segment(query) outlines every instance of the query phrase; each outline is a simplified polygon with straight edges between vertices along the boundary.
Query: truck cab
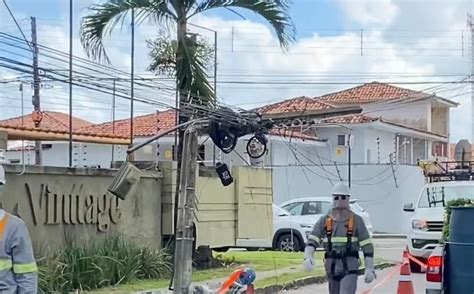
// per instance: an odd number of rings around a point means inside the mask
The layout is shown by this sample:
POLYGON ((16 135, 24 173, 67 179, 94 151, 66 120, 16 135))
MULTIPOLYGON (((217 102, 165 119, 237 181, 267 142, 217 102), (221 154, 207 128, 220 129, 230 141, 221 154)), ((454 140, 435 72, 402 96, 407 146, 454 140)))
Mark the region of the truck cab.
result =
MULTIPOLYGON (((444 221, 445 206, 448 201, 460 198, 469 198, 474 199, 474 181, 443 181, 426 184, 420 193, 416 204, 409 203, 405 205, 404 210, 410 212, 414 212, 411 222, 411 229, 407 237, 407 243, 408 249, 411 255, 425 262, 441 240, 444 221)), ((410 265, 412 272, 421 272, 420 265, 410 260, 410 265)))

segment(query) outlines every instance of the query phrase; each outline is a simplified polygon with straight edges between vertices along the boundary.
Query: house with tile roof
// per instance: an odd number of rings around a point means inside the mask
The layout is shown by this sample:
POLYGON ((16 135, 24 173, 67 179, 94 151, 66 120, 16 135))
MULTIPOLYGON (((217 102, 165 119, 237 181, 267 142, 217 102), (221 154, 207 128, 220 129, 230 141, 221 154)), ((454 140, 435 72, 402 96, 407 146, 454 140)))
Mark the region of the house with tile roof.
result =
MULTIPOLYGON (((7 150, 7 158, 13 163, 24 163, 29 165, 35 164, 35 146, 34 141, 40 141, 43 165, 58 166, 69 166, 69 115, 65 113, 52 111, 43 111, 40 125, 36 127, 33 121, 32 114, 8 119, 0 121, 0 131, 7 133, 9 141, 9 150, 7 150)), ((77 166, 91 166, 100 165, 93 160, 89 160, 88 151, 92 148, 92 153, 99 158, 107 157, 110 152, 113 145, 115 149, 115 153, 124 157, 125 152, 129 141, 127 136, 114 135, 113 133, 103 133, 89 132, 86 128, 92 126, 93 123, 79 118, 73 117, 73 163, 77 166)))
POLYGON ((410 164, 415 164, 417 160, 422 160, 438 158, 448 158, 449 127, 449 110, 458 104, 433 93, 426 93, 377 82, 371 82, 363 85, 313 98, 305 97, 299 97, 270 105, 258 109, 264 116, 270 117, 287 125, 293 121, 313 123, 304 127, 306 134, 317 136, 322 139, 327 139, 329 152, 326 156, 330 161, 347 162, 347 139, 350 134, 354 139, 354 146, 352 152, 352 160, 356 163, 385 163, 391 160, 395 163, 410 164))
MULTIPOLYGON (((73 142, 73 160, 74 166, 93 166, 110 167, 113 162, 120 162, 126 160, 126 153, 129 143, 131 123, 130 119, 124 119, 97 124, 90 123, 74 118, 78 123, 73 130, 75 139, 80 134, 89 136, 85 140, 73 142)), ((20 126, 21 122, 32 121, 30 116, 0 121, 0 129, 3 127, 9 130, 9 139, 41 140, 43 148, 43 165, 58 166, 69 166, 68 149, 68 123, 60 123, 58 118, 68 122, 68 114, 45 112, 44 117, 59 117, 53 121, 42 123, 40 128, 35 128, 32 122, 28 125, 20 126), (27 133, 16 133, 12 130, 22 130, 30 132, 36 132, 39 136, 31 136, 27 133), (59 137, 54 138, 50 133, 59 137), (60 138, 59 134, 65 135, 60 138)), ((276 156, 270 149, 263 160, 266 165, 279 164, 297 164, 302 160, 296 158, 292 150, 288 149, 289 145, 309 154, 314 145, 319 146, 325 146, 317 137, 293 130, 275 128, 269 132, 270 142, 274 150, 278 150, 276 156)), ((135 117, 133 121, 134 142, 139 143, 159 133, 170 129, 175 125, 176 115, 175 110, 166 110, 135 117)), ((214 147, 213 142, 203 135, 200 139, 199 157, 202 165, 213 166, 215 162, 223 162, 229 165, 248 165, 252 159, 246 154, 246 145, 251 136, 240 138, 236 151, 231 154, 224 154, 214 147)), ((139 150, 134 153, 134 160, 151 162, 160 161, 170 161, 174 160, 175 134, 172 133, 139 150)), ((14 144, 7 152, 7 157, 14 163, 22 163, 25 157, 25 164, 34 164, 35 160, 34 144, 28 141, 25 145, 14 144)))

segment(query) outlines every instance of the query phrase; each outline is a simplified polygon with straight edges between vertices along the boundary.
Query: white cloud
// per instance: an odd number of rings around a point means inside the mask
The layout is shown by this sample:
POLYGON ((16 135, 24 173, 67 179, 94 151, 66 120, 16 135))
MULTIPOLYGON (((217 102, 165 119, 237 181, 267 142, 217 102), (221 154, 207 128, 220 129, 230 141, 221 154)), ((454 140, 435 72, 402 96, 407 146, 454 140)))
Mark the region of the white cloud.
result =
POLYGON ((347 16, 354 21, 359 23, 364 26, 373 25, 389 25, 393 20, 396 16, 399 10, 396 4, 391 0, 379 0, 375 1, 371 0, 362 0, 358 1, 350 0, 336 0, 336 3, 338 3, 347 16))
MULTIPOLYGON (((385 81, 412 81, 441 80, 430 75, 447 72, 466 73, 469 67, 468 59, 461 56, 461 36, 451 32, 428 33, 428 31, 450 31, 464 28, 466 3, 455 5, 426 5, 426 1, 413 2, 404 0, 356 1, 336 0, 352 23, 356 22, 364 27, 363 46, 363 56, 360 55, 360 32, 347 31, 335 36, 323 36, 316 33, 309 37, 301 38, 284 53, 279 47, 277 39, 268 25, 247 20, 226 20, 214 17, 200 16, 193 18, 190 22, 218 30, 218 81, 248 82, 281 81, 281 84, 219 84, 218 95, 226 103, 240 105, 247 108, 271 101, 276 101, 304 95, 315 96, 353 86, 349 85, 328 85, 316 84, 300 85, 288 84, 292 81, 305 82, 365 82, 374 80, 385 81), (460 51, 440 49, 457 47, 460 51), (402 75, 414 74, 408 78, 402 75)), ((74 112, 84 118, 94 121, 110 120, 110 97, 78 89, 74 92, 80 95, 76 103, 85 109, 79 108, 74 112), (85 107, 95 107, 89 112, 85 107)), ((129 28, 125 27, 106 39, 106 47, 114 66, 128 71, 130 66, 130 41, 129 28)), ((458 126, 471 124, 469 96, 461 95, 452 99, 462 103, 461 107, 452 112, 452 139, 471 135, 469 129, 458 126)), ((158 26, 142 25, 136 29, 137 36, 136 49, 136 71, 143 73, 148 63, 147 50, 144 40, 153 37, 158 31, 158 26)), ((40 27, 49 34, 42 39, 48 45, 64 51, 68 50, 68 26, 64 23, 40 27)), ((443 87, 439 95, 449 98, 467 91, 466 86, 452 85, 443 87)), ((52 90, 56 103, 67 104, 67 87, 52 90)), ((118 117, 128 117, 128 101, 122 101, 119 105, 118 117)), ((206 36, 210 44, 214 41, 212 32, 191 27, 188 29, 206 36)), ((157 90, 156 98, 169 103, 173 97, 157 90)), ((74 38, 75 55, 85 56, 78 40, 74 38)), ((406 87, 422 90, 433 85, 407 85, 406 87)), ((153 107, 139 106, 141 113, 155 111, 153 107)), ((468 39, 465 34, 465 55, 468 56, 468 39)), ((74 23, 79 24, 78 18, 74 23)))

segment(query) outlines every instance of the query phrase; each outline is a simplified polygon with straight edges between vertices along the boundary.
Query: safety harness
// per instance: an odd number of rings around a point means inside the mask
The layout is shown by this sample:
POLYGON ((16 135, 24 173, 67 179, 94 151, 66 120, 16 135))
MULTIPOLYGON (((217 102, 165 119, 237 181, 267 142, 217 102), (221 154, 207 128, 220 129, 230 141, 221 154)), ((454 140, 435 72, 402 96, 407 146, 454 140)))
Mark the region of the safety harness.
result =
POLYGON ((327 240, 327 251, 325 254, 325 259, 331 258, 330 276, 333 280, 338 281, 342 280, 346 275, 351 274, 356 274, 359 272, 357 270, 353 270, 349 271, 347 264, 347 257, 352 257, 359 258, 359 251, 351 251, 352 240, 354 229, 354 215, 352 212, 348 219, 346 224, 347 230, 347 238, 345 250, 342 252, 333 250, 332 245, 333 224, 334 222, 333 218, 329 215, 326 217, 325 228, 327 240), (336 275, 335 270, 336 263, 337 259, 342 260, 343 266, 343 272, 336 275))

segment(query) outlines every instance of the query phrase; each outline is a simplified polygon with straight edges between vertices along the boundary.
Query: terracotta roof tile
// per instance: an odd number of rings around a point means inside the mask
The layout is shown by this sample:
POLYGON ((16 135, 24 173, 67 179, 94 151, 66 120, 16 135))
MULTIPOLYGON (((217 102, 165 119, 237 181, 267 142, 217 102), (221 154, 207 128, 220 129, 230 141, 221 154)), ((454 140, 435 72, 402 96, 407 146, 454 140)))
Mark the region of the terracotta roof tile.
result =
POLYGON ((361 104, 384 101, 389 101, 397 99, 409 99, 426 98, 432 95, 418 91, 412 90, 378 82, 372 82, 365 84, 356 87, 324 95, 319 98, 322 101, 336 105, 355 104, 361 104))
POLYGON ((321 123, 328 123, 347 124, 357 124, 373 122, 381 119, 373 117, 361 114, 359 115, 348 115, 329 118, 321 121, 321 123))
POLYGON ((262 107, 258 109, 257 108, 257 112, 268 115, 273 114, 279 114, 308 111, 323 110, 334 108, 334 106, 328 103, 323 101, 319 101, 313 98, 306 97, 302 96, 304 97, 299 97, 287 100, 262 107))
MULTIPOLYGON (((175 110, 169 110, 141 116, 134 117, 134 137, 149 137, 155 135, 160 132, 171 128, 175 126, 175 110)), ((115 120, 115 123, 109 122, 89 126, 79 129, 80 132, 90 133, 94 133, 101 136, 111 135, 129 138, 130 134, 130 119, 115 120)))
MULTIPOLYGON (((27 130, 32 130, 50 132, 48 131, 61 132, 69 132, 69 115, 65 113, 59 112, 47 111, 43 111, 43 118, 39 128, 35 128, 31 113, 22 117, 17 117, 4 120, 0 121, 0 127, 20 129, 27 130), (21 122, 23 117, 23 123, 21 122)), ((85 120, 73 117, 73 130, 77 130, 84 127, 89 126, 94 124, 85 120)))

